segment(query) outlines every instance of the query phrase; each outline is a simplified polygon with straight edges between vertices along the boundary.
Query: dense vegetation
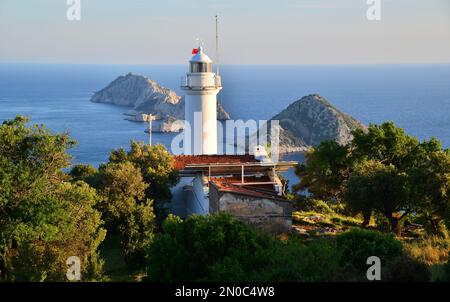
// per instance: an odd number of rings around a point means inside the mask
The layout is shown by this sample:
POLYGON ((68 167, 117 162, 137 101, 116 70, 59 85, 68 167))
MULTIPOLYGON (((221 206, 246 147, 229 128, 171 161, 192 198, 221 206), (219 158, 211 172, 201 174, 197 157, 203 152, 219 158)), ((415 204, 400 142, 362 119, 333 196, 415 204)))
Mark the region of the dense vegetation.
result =
POLYGON ((449 280, 450 274, 448 226, 450 215, 450 151, 443 150, 438 140, 419 141, 391 123, 370 126, 367 130, 355 130, 353 142, 343 146, 327 140, 307 153, 306 162, 297 169, 300 182, 289 196, 297 208, 293 215, 294 231, 288 234, 274 235, 255 229, 224 214, 190 217, 184 221, 165 212, 163 203, 171 199, 170 187, 177 183, 178 175, 173 169, 172 157, 162 145, 148 146, 134 141, 128 150, 120 149, 111 151, 108 161, 97 168, 89 165, 70 165, 70 157, 67 152, 75 143, 67 134, 53 134, 43 126, 29 125, 27 119, 19 116, 0 125, 0 281, 66 281, 67 257, 76 255, 81 259, 82 281, 133 280, 140 276, 149 281, 190 281, 207 280, 230 281, 366 281, 367 257, 376 255, 382 260, 382 281, 398 280, 403 281, 449 280))
POLYGON ((384 281, 396 280, 409 281, 414 277, 414 281, 429 281, 429 273, 423 265, 413 260, 403 252, 401 243, 391 235, 373 231, 354 229, 337 237, 337 241, 318 239, 306 243, 294 236, 282 240, 274 236, 254 229, 224 214, 211 216, 194 216, 183 221, 173 216, 164 222, 163 231, 156 235, 149 249, 148 279, 155 281, 301 281, 366 281, 366 261, 369 256, 377 255, 385 265, 382 269, 384 281), (393 270, 405 272, 400 280, 393 270), (410 275, 410 269, 414 269, 414 276, 410 275))
POLYGON ((26 118, 18 116, 13 120, 4 122, 0 128, 0 280, 23 281, 66 281, 66 259, 71 256, 80 257, 83 280, 104 280, 104 263, 100 255, 101 245, 105 238, 110 241, 119 238, 121 252, 124 256, 127 267, 142 270, 146 262, 146 249, 152 239, 158 220, 162 221, 166 215, 159 205, 165 200, 170 198, 170 187, 177 182, 177 175, 172 168, 172 158, 162 145, 149 147, 132 141, 130 151, 126 152, 122 149, 112 151, 109 162, 100 166, 98 170, 91 166, 75 165, 68 174, 64 172, 70 165, 70 157, 66 152, 76 143, 66 134, 53 134, 43 126, 28 126, 26 118))
POLYGON ((342 145, 329 141, 324 141, 316 148, 310 150, 306 155, 306 162, 297 168, 296 173, 300 178, 300 183, 295 186, 296 195, 292 197, 300 211, 294 214, 294 222, 314 228, 332 227, 341 232, 350 227, 360 226, 364 228, 377 229, 385 232, 390 230, 402 241, 403 247, 408 257, 392 263, 391 275, 397 274, 399 279, 412 280, 425 269, 419 265, 427 265, 426 271, 433 273, 432 280, 444 280, 449 278, 444 267, 449 258, 450 242, 447 230, 450 224, 450 150, 444 150, 438 140, 434 139, 422 141, 408 135, 389 121, 380 125, 370 125, 367 130, 358 129, 353 132, 354 138, 348 145, 342 145), (410 263, 411 271, 405 270, 398 265, 410 263), (319 216, 318 222, 312 222, 306 218, 319 216))
POLYGON ((172 167, 172 157, 162 145, 149 146, 133 141, 128 152, 123 149, 113 150, 110 155, 108 163, 100 165, 98 170, 91 166, 77 165, 72 168, 70 174, 74 180, 82 180, 88 183, 97 190, 100 200, 98 208, 102 215, 109 234, 119 237, 125 257, 125 261, 129 267, 138 268, 144 266, 146 257, 145 249, 151 241, 155 230, 160 224, 167 214, 162 207, 163 202, 171 199, 170 187, 176 184, 179 177, 172 167))
POLYGON ((0 129, 0 271, 2 280, 19 281, 51 281, 64 280, 66 272, 66 260, 69 256, 76 255, 83 261, 83 274, 87 280, 98 278, 102 264, 99 260, 97 248, 104 238, 106 233, 101 224, 101 215, 95 208, 99 200, 95 191, 84 182, 71 182, 62 169, 69 166, 69 158, 65 150, 75 143, 65 134, 52 135, 45 127, 36 126, 26 127, 24 118, 18 117, 13 120, 4 122, 0 129))
POLYGON ((330 141, 324 141, 315 149, 310 150, 307 155, 307 161, 297 169, 296 173, 302 181, 295 187, 298 192, 307 189, 311 196, 300 198, 300 203, 306 198, 320 199, 329 204, 342 204, 348 208, 346 214, 361 213, 364 217, 364 226, 368 225, 372 214, 381 214, 390 224, 391 230, 401 236, 401 224, 406 217, 416 220, 420 218, 426 223, 428 229, 435 234, 441 234, 445 232, 450 216, 450 150, 442 150, 440 142, 436 139, 420 142, 415 138, 408 135, 400 128, 395 127, 394 123, 385 123, 381 125, 371 125, 368 130, 358 129, 353 132, 354 138, 350 144, 342 146, 330 141))

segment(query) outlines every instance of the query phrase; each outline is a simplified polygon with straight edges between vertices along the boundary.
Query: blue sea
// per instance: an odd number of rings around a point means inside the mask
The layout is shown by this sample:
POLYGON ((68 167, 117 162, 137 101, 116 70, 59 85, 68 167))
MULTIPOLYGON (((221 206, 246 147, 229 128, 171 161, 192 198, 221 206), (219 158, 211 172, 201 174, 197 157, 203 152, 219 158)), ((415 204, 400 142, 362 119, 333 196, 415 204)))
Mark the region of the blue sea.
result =
MULTIPOLYGON (((221 94, 221 103, 234 119, 268 119, 293 102, 308 94, 317 93, 329 100, 334 106, 367 124, 393 121, 408 133, 422 139, 434 137, 440 139, 446 148, 450 147, 450 64, 432 65, 303 65, 285 66, 233 65, 221 67, 223 90, 221 94)), ((144 133, 146 125, 125 121, 123 113, 129 108, 93 103, 88 101, 94 92, 104 87, 118 76, 131 72, 146 75, 180 94, 180 78, 186 71, 187 65, 55 65, 31 64, 0 64, 0 121, 13 118, 18 114, 29 116, 32 123, 44 124, 54 131, 68 131, 72 137, 78 141, 78 145, 70 152, 74 158, 73 163, 90 163, 94 165, 105 162, 111 149, 128 146, 131 140, 148 141, 148 135, 144 133)), ((169 146, 174 134, 153 134, 153 141, 169 146)), ((303 160, 302 154, 292 154, 284 157, 289 160, 303 160)), ((287 174, 291 182, 297 182, 292 172, 287 174)))

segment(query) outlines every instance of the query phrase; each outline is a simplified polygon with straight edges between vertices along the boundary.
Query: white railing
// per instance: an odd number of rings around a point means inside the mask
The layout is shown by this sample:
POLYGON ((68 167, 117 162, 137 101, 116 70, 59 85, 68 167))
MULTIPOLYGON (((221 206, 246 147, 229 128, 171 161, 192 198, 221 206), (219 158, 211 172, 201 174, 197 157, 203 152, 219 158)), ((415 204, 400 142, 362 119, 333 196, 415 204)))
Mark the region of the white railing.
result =
POLYGON ((209 77, 187 75, 189 76, 185 76, 181 77, 181 87, 184 87, 194 89, 204 89, 221 87, 221 77, 216 75, 209 77))

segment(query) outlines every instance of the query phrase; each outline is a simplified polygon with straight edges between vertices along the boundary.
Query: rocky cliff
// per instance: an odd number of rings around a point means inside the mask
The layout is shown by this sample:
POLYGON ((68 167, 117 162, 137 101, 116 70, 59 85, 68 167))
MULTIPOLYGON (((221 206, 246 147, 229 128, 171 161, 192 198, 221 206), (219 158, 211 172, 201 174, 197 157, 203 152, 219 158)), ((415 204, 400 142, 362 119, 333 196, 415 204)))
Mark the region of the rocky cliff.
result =
MULTIPOLYGON (((112 104, 121 106, 132 107, 126 114, 129 120, 136 121, 141 121, 141 114, 153 114, 159 119, 163 119, 167 122, 175 119, 184 120, 184 98, 179 96, 172 90, 161 86, 155 81, 144 76, 130 73, 124 76, 120 76, 104 88, 94 94, 91 99, 92 102, 112 104)), ((218 109, 218 119, 223 120, 230 119, 229 115, 219 104, 218 109)))
POLYGON ((362 123, 331 105, 328 101, 319 95, 313 94, 296 101, 271 119, 279 121, 280 129, 280 152, 282 153, 306 151, 309 146, 317 146, 322 140, 333 140, 341 144, 349 142, 352 138, 351 132, 358 127, 367 128, 362 123))

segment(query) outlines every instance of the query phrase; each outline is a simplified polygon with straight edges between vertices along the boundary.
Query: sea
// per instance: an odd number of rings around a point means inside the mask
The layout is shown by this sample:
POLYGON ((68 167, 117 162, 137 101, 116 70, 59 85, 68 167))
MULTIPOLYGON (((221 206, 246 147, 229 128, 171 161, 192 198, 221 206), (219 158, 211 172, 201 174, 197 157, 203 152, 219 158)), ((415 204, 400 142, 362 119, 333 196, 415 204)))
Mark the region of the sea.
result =
MULTIPOLYGON (((264 120, 269 119, 295 101, 308 94, 316 93, 326 98, 330 103, 366 124, 393 121, 408 133, 422 140, 437 137, 447 149, 450 145, 450 64, 422 64, 416 65, 221 65, 221 72, 223 89, 220 95, 220 101, 234 120, 264 120)), ((122 147, 127 149, 131 140, 148 141, 145 124, 126 121, 123 114, 128 108, 112 105, 93 103, 89 101, 94 92, 103 88, 116 78, 129 72, 145 75, 182 95, 180 88, 181 78, 187 71, 187 65, 79 65, 39 64, 0 64, 0 121, 12 119, 18 114, 29 116, 31 123, 44 124, 54 132, 67 132, 79 143, 69 152, 73 157, 73 163, 89 163, 95 166, 107 161, 110 150, 122 147)), ((153 133, 152 143, 161 143, 168 147, 176 134, 153 133)), ((303 162, 303 154, 288 154, 283 159, 303 162)), ((291 185, 299 181, 292 170, 286 173, 291 185)))

